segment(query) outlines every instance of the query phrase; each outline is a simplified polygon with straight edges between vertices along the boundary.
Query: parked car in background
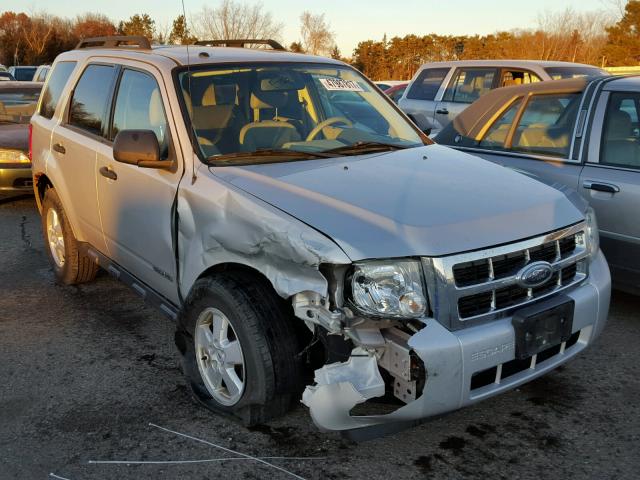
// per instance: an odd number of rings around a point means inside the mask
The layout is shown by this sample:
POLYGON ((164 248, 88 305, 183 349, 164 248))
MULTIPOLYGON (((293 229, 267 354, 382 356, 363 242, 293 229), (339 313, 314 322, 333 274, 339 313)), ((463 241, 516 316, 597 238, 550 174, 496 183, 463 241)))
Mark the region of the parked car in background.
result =
POLYGON ((391 87, 383 92, 388 96, 397 104, 399 100, 402 96, 407 87, 408 83, 405 82, 391 87))
POLYGON ((31 164, 29 156, 29 121, 36 108, 42 85, 31 82, 0 82, 0 192, 12 192, 23 191, 27 193, 32 192, 32 181, 31 164))
POLYGON ((407 83, 406 81, 390 80, 384 80, 382 81, 375 81, 374 84, 376 84, 381 90, 385 91, 392 87, 400 84, 407 83))
POLYGON ((0 81, 15 81, 15 78, 9 72, 5 71, 0 71, 0 81))
POLYGON ((48 73, 50 69, 50 65, 42 65, 38 67, 37 68, 33 76, 33 77, 32 81, 37 82, 43 82, 46 80, 48 73))
POLYGON ((34 189, 42 218, 44 242, 56 278, 67 285, 93 280, 100 265, 177 322, 176 340, 191 393, 206 407, 256 425, 285 412, 301 399, 322 429, 370 435, 413 425, 415 420, 457 409, 512 389, 563 364, 594 342, 606 324, 610 297, 610 273, 599 247, 594 215, 585 202, 522 175, 434 143, 362 74, 342 61, 282 51, 197 45, 153 47, 145 37, 106 37, 84 40, 76 49, 57 56, 36 114, 31 118, 34 189), (359 415, 352 407, 389 392, 399 401, 387 415, 359 415))
POLYGON ((640 76, 634 77, 604 77, 593 79, 578 79, 527 85, 496 90, 486 95, 463 112, 438 135, 438 142, 476 155, 527 174, 551 184, 563 184, 579 192, 596 211, 601 235, 602 248, 610 265, 615 287, 640 295, 640 76))
POLYGON ((433 125, 432 135, 435 135, 473 102, 483 95, 496 88, 507 86, 578 77, 608 75, 605 71, 589 65, 561 62, 495 60, 477 61, 466 61, 439 62, 423 65, 414 76, 399 103, 400 108, 407 114, 423 113, 433 125))
POLYGON ((18 81, 32 81, 37 68, 36 66, 11 66, 8 70, 15 78, 18 81))

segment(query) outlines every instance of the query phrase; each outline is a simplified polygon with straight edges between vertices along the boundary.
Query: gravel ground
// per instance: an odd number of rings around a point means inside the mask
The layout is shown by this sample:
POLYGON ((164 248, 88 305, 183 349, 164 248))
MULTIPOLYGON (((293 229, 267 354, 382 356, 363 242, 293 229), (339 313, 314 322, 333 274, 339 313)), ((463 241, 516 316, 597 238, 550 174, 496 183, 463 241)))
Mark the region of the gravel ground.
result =
POLYGON ((99 463, 95 461, 180 461, 238 457, 212 444, 256 457, 308 457, 304 459, 263 460, 306 479, 472 478, 517 479, 559 478, 636 479, 640 474, 640 382, 637 363, 640 340, 640 298, 615 293, 608 325, 599 341, 581 356, 551 374, 521 388, 475 406, 455 412, 399 434, 359 444, 350 443, 338 435, 318 433, 303 406, 271 424, 247 430, 229 419, 217 417, 195 404, 188 395, 173 342, 173 325, 123 286, 103 273, 93 283, 77 287, 56 286, 44 252, 39 217, 32 199, 0 200, 0 265, 2 293, 0 297, 0 479, 205 479, 223 476, 227 479, 296 478, 290 474, 248 459, 172 464, 135 464, 99 463), (158 427, 194 437, 188 438, 158 427))

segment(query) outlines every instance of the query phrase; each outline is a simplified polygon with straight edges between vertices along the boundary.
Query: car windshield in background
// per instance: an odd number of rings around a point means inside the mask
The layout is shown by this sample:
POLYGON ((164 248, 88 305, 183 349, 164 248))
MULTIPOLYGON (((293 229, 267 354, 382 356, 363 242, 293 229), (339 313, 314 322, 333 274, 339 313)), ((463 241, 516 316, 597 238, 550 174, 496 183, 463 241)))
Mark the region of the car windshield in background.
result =
POLYGON ((355 70, 340 66, 309 64, 260 64, 201 68, 182 71, 177 77, 194 132, 203 155, 212 164, 272 162, 296 159, 295 152, 301 152, 300 159, 330 156, 327 152, 339 150, 342 156, 420 146, 430 142, 355 70))
POLYGON ((609 74, 605 71, 595 67, 547 67, 545 70, 553 80, 567 79, 574 78, 608 75, 609 74))
POLYGON ((0 123, 28 123, 31 117, 35 111, 40 93, 40 88, 0 88, 0 123))

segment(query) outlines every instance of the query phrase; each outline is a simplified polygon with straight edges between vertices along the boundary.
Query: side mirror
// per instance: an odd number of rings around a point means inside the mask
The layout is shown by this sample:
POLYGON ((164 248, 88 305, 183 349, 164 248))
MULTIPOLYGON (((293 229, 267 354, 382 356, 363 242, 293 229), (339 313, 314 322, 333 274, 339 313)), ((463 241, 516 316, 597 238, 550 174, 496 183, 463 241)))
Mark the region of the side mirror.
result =
POLYGON ((116 135, 113 146, 113 155, 115 160, 122 163, 134 165, 145 168, 169 169, 172 165, 172 162, 160 159, 160 147, 155 133, 151 130, 123 130, 116 135))
POLYGON ((408 114, 408 116, 419 129, 427 135, 430 135, 433 128, 432 124, 423 113, 414 113, 412 114, 408 114))

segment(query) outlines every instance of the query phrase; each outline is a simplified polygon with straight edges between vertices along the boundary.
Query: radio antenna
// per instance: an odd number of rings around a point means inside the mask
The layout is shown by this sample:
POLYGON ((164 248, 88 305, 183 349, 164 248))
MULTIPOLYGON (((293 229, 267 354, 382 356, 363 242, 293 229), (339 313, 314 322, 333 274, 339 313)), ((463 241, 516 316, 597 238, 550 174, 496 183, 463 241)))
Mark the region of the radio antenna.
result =
MULTIPOLYGON (((189 42, 187 41, 186 49, 187 55, 187 88, 190 102, 192 98, 191 79, 190 61, 189 42)), ((185 5, 184 0, 181 0, 183 15, 185 32, 185 36, 188 41, 189 31, 186 15, 185 5)), ((196 167, 194 159, 194 155, 192 153, 191 157, 192 169, 192 185, 197 180, 196 172, 196 167)), ((194 135, 193 122, 192 114, 189 116, 191 123, 189 130, 189 136, 194 135)))

